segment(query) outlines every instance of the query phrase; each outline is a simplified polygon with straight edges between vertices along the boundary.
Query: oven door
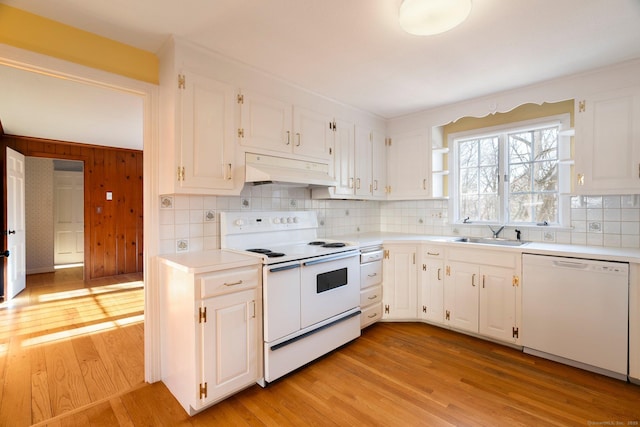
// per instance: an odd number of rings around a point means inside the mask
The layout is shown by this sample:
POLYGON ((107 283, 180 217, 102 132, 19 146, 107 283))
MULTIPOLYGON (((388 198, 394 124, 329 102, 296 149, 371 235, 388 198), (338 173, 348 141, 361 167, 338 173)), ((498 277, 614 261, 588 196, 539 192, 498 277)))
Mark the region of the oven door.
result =
POLYGON ((300 261, 263 266, 263 300, 264 322, 264 341, 270 342, 300 330, 300 261))
POLYGON ((335 254, 306 260, 302 263, 301 278, 301 327, 304 328, 342 313, 359 306, 360 294, 359 284, 360 278, 359 251, 335 254))

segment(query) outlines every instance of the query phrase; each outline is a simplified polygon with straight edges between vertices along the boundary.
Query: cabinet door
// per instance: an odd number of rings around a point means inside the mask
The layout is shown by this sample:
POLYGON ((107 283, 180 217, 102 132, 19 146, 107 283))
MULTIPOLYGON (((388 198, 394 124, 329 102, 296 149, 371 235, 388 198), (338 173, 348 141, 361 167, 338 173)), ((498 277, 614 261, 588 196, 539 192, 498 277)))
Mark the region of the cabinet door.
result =
POLYGON ((258 289, 252 289, 211 298, 204 300, 203 306, 206 310, 206 322, 202 323, 202 344, 201 365, 203 370, 202 375, 202 381, 207 390, 206 397, 200 396, 201 403, 205 405, 255 382, 258 377, 258 315, 258 289))
POLYGON ((388 184, 389 188, 388 195, 388 199, 421 199, 429 196, 430 181, 428 175, 430 168, 428 165, 428 139, 425 133, 416 132, 392 137, 391 144, 388 148, 388 157, 387 161, 388 171, 388 184))
POLYGON ((333 148, 333 133, 332 128, 333 118, 325 114, 298 106, 294 106, 294 114, 293 153, 298 155, 311 157, 323 160, 330 160, 333 148))
POLYGON ((362 196, 370 196, 372 193, 371 174, 372 162, 372 133, 365 128, 359 126, 356 127, 355 150, 355 194, 362 196))
POLYGON ((636 193, 640 187, 640 87, 602 93, 576 102, 575 169, 577 176, 575 192, 589 194, 636 193))
POLYGON ((292 120, 292 107, 289 103, 253 92, 243 90, 241 106, 240 145, 245 147, 258 149, 262 152, 267 151, 285 153, 291 153, 293 149, 292 120))
POLYGON ((386 195, 385 189, 387 185, 387 158, 386 153, 385 134, 381 131, 373 130, 371 139, 372 145, 371 181, 372 179, 372 196, 375 198, 384 198, 386 195))
POLYGON ((354 145, 355 143, 355 131, 354 124, 346 121, 336 121, 334 163, 334 171, 335 177, 339 184, 335 188, 335 195, 353 195, 355 184, 355 173, 354 169, 355 161, 354 157, 355 153, 354 145))
POLYGON ((458 262, 452 262, 448 264, 448 269, 445 281, 445 319, 451 327, 478 333, 479 297, 479 270, 478 265, 458 262), (446 319, 447 313, 448 311, 448 319, 446 319))
POLYGON ((181 153, 180 163, 182 176, 179 180, 180 187, 184 189, 230 189, 234 187, 233 173, 234 169, 235 140, 234 133, 236 122, 235 104, 236 90, 232 86, 192 73, 185 73, 185 85, 183 90, 179 90, 180 109, 179 130, 181 153))
POLYGON ((417 274, 415 261, 416 259, 416 247, 413 245, 385 245, 385 251, 386 255, 383 261, 383 306, 384 308, 383 319, 415 319, 417 314, 417 274))
POLYGON ((513 282, 514 273, 512 269, 502 267, 486 266, 480 267, 480 307, 479 320, 480 318, 479 330, 480 334, 504 341, 515 342, 516 340, 513 336, 513 329, 516 325, 516 292, 513 282))
POLYGON ((427 255, 423 259, 421 285, 421 311, 420 315, 422 319, 437 323, 444 323, 444 264, 442 260, 436 259, 430 259, 427 255))

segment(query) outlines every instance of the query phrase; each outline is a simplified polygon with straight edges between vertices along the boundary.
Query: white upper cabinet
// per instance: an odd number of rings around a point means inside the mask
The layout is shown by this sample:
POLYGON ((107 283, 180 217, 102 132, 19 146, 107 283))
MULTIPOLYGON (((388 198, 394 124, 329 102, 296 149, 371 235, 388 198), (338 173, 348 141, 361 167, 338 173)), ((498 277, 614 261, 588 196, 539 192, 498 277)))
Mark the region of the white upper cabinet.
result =
POLYGON ((355 127, 353 123, 341 120, 336 120, 335 145, 334 168, 334 177, 339 182, 334 191, 334 195, 346 196, 354 194, 355 184, 355 127))
POLYGON ((426 131, 417 131, 409 133, 391 136, 387 153, 387 179, 388 183, 387 192, 388 199, 422 199, 430 197, 431 193, 430 167, 429 142, 426 131))
POLYGON ((385 199, 386 171, 386 150, 384 132, 377 130, 372 130, 373 127, 358 123, 354 124, 347 120, 335 119, 335 129, 334 176, 340 185, 334 187, 313 189, 312 194, 313 198, 321 199, 328 198, 375 199, 385 199))
POLYGON ((333 126, 335 125, 332 116, 296 105, 293 108, 293 150, 294 154, 328 161, 331 159, 334 143, 334 139, 333 126))
POLYGON ((275 98, 264 96, 258 93, 243 90, 238 100, 241 106, 240 123, 238 134, 241 146, 256 148, 264 150, 286 153, 292 153, 292 105, 275 98))
POLYGON ((382 199, 386 197, 387 179, 387 148, 385 134, 382 130, 371 130, 372 157, 371 166, 371 174, 372 196, 376 199, 382 199))
POLYGON ((279 99, 244 89, 238 99, 241 109, 238 133, 240 145, 246 149, 266 154, 293 156, 327 161, 331 159, 333 148, 333 119, 328 115, 299 106, 288 103, 279 99))
POLYGON ((640 186, 640 87, 635 87, 604 92, 576 100, 575 115, 576 128, 575 141, 575 167, 576 179, 574 189, 578 194, 636 194, 640 186))
POLYGON ((181 187, 207 189, 232 189, 234 185, 233 175, 235 147, 234 130, 236 119, 234 99, 237 91, 234 87, 193 73, 184 73, 184 89, 179 93, 181 112, 180 116, 181 154, 182 176, 180 182, 181 187))
POLYGON ((235 132, 238 117, 235 102, 237 89, 230 85, 183 69, 168 76, 161 83, 161 94, 167 95, 163 97, 163 125, 161 129, 161 139, 160 162, 162 166, 160 184, 160 193, 229 194, 238 194, 242 187, 242 180, 236 177, 238 167, 235 157, 235 132))

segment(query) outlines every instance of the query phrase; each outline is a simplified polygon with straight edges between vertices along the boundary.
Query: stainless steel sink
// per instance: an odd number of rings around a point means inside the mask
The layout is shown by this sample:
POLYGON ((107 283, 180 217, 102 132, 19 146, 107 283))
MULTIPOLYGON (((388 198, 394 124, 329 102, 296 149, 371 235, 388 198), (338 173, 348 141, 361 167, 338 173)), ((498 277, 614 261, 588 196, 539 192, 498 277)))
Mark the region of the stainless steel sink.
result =
POLYGON ((526 241, 512 240, 500 238, 485 238, 465 237, 456 239, 452 241, 456 242, 471 243, 491 245, 506 246, 521 246, 527 243, 526 241))

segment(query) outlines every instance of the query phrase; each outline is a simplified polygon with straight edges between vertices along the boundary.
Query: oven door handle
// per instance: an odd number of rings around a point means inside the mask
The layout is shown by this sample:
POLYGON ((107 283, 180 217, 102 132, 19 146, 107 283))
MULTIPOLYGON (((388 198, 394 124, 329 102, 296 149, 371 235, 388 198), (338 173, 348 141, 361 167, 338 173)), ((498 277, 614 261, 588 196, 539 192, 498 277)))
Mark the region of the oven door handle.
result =
POLYGON ((300 264, 293 264, 291 265, 284 266, 271 268, 270 267, 269 272, 278 272, 292 269, 299 268, 300 268, 300 264))
POLYGON ((329 262, 346 258, 355 257, 359 256, 359 252, 350 252, 350 253, 317 259, 312 260, 304 262, 303 263, 304 266, 308 266, 322 263, 327 262, 329 262))

